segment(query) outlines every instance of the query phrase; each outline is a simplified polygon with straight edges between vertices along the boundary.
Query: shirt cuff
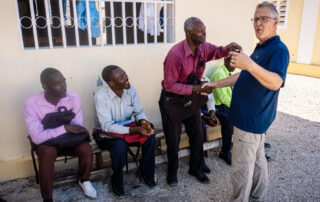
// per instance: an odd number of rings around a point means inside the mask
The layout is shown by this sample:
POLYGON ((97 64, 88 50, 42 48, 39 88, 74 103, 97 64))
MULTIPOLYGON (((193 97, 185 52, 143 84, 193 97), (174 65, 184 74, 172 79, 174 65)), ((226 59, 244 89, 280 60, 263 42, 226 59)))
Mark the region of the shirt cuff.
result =
POLYGON ((226 47, 226 49, 228 53, 228 55, 224 57, 226 58, 230 57, 230 45, 229 43, 226 47))
POLYGON ((212 107, 208 107, 208 110, 209 112, 213 110, 216 111, 215 107, 214 106, 212 107))

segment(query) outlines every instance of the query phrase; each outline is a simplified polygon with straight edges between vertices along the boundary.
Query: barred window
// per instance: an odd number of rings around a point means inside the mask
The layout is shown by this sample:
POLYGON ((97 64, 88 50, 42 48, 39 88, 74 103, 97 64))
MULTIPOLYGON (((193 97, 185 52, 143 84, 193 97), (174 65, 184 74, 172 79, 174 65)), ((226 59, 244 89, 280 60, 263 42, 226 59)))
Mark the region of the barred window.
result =
POLYGON ((84 46, 88 47, 126 45, 148 44, 169 43, 174 43, 174 0, 16 0, 17 17, 22 47, 24 49, 38 49, 80 47, 84 46))

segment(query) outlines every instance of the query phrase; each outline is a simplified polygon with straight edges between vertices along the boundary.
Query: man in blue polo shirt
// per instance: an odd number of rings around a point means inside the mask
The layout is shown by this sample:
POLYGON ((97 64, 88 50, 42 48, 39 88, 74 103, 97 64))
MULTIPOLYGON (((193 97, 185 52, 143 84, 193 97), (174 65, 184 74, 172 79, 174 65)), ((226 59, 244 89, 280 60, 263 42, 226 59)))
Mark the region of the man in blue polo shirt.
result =
POLYGON ((267 164, 264 151, 264 147, 265 133, 275 119, 279 92, 280 87, 284 86, 289 59, 289 53, 286 45, 281 42, 280 38, 276 33, 277 26, 279 21, 278 17, 278 13, 273 3, 263 2, 258 4, 252 21, 254 25, 255 34, 259 41, 252 55, 249 57, 243 53, 232 52, 231 66, 241 69, 242 71, 227 78, 219 81, 204 85, 208 85, 217 88, 228 86, 235 84, 230 109, 230 118, 234 126, 232 157, 232 171, 231 180, 233 185, 234 191, 231 201, 262 201, 266 192, 268 177, 267 164))

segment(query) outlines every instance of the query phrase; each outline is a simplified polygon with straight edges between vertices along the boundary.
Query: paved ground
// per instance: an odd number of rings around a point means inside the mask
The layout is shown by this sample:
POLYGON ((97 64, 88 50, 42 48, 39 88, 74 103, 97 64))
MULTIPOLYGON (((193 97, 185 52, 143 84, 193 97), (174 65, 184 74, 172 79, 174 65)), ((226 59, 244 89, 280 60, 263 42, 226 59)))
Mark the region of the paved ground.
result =
MULTIPOLYGON (((267 142, 271 143, 271 148, 266 151, 272 157, 272 161, 268 163, 270 183, 266 201, 320 201, 320 97, 320 79, 293 75, 288 75, 285 88, 281 90, 277 117, 274 123, 267 133, 267 142)), ((206 159, 208 166, 213 170, 209 176, 211 180, 211 184, 207 185, 203 185, 198 182, 187 174, 188 168, 188 159, 180 160, 178 178, 180 184, 176 187, 172 188, 166 185, 165 179, 166 169, 166 163, 157 167, 156 172, 158 179, 158 186, 153 189, 149 189, 143 184, 138 188, 134 190, 135 178, 133 173, 125 176, 126 185, 125 188, 129 196, 121 201, 228 201, 232 192, 232 186, 230 180, 231 167, 227 165, 221 160, 217 158, 218 150, 215 150, 212 157, 206 159)), ((34 185, 34 178, 26 178, 0 183, 0 197, 8 201, 41 201, 39 188, 34 185)), ((92 201, 84 197, 80 189, 77 185, 68 185, 55 188, 54 193, 55 201, 92 201)), ((98 197, 95 201, 116 201, 109 190, 109 179, 101 179, 93 182, 98 192, 98 197)))

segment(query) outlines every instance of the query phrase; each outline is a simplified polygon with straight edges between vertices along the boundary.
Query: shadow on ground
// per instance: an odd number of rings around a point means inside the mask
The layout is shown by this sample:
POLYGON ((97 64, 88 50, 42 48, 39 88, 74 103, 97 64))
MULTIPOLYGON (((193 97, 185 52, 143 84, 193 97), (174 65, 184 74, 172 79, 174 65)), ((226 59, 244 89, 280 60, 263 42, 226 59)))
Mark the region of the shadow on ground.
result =
MULTIPOLYGON (((267 132, 266 141, 271 144, 271 148, 266 150, 267 154, 271 156, 272 160, 268 164, 270 183, 266 201, 320 201, 320 160, 319 156, 320 150, 320 123, 307 120, 280 112, 278 112, 276 120, 267 132)), ((188 175, 188 158, 181 159, 179 164, 178 179, 179 183, 177 187, 172 188, 166 185, 166 164, 159 165, 156 169, 156 173, 158 180, 158 186, 152 189, 150 189, 142 183, 139 188, 133 188, 137 181, 133 171, 125 176, 125 189, 128 194, 127 198, 120 201, 224 201, 228 201, 232 193, 232 187, 230 179, 231 167, 224 163, 218 156, 219 149, 216 149, 211 152, 211 156, 205 160, 212 171, 209 175, 211 182, 209 185, 204 185, 197 182, 196 179, 188 175)), ((29 178, 19 179, 0 183, 0 197, 5 200, 10 201, 42 201, 39 188, 35 184, 34 177, 29 178)), ((94 201, 84 197, 79 187, 76 184, 57 187, 54 190, 54 197, 55 201, 94 201)), ((98 197, 95 201, 118 201, 110 192, 110 178, 106 179, 102 176, 101 179, 94 179, 93 184, 96 188, 98 193, 98 197)))

